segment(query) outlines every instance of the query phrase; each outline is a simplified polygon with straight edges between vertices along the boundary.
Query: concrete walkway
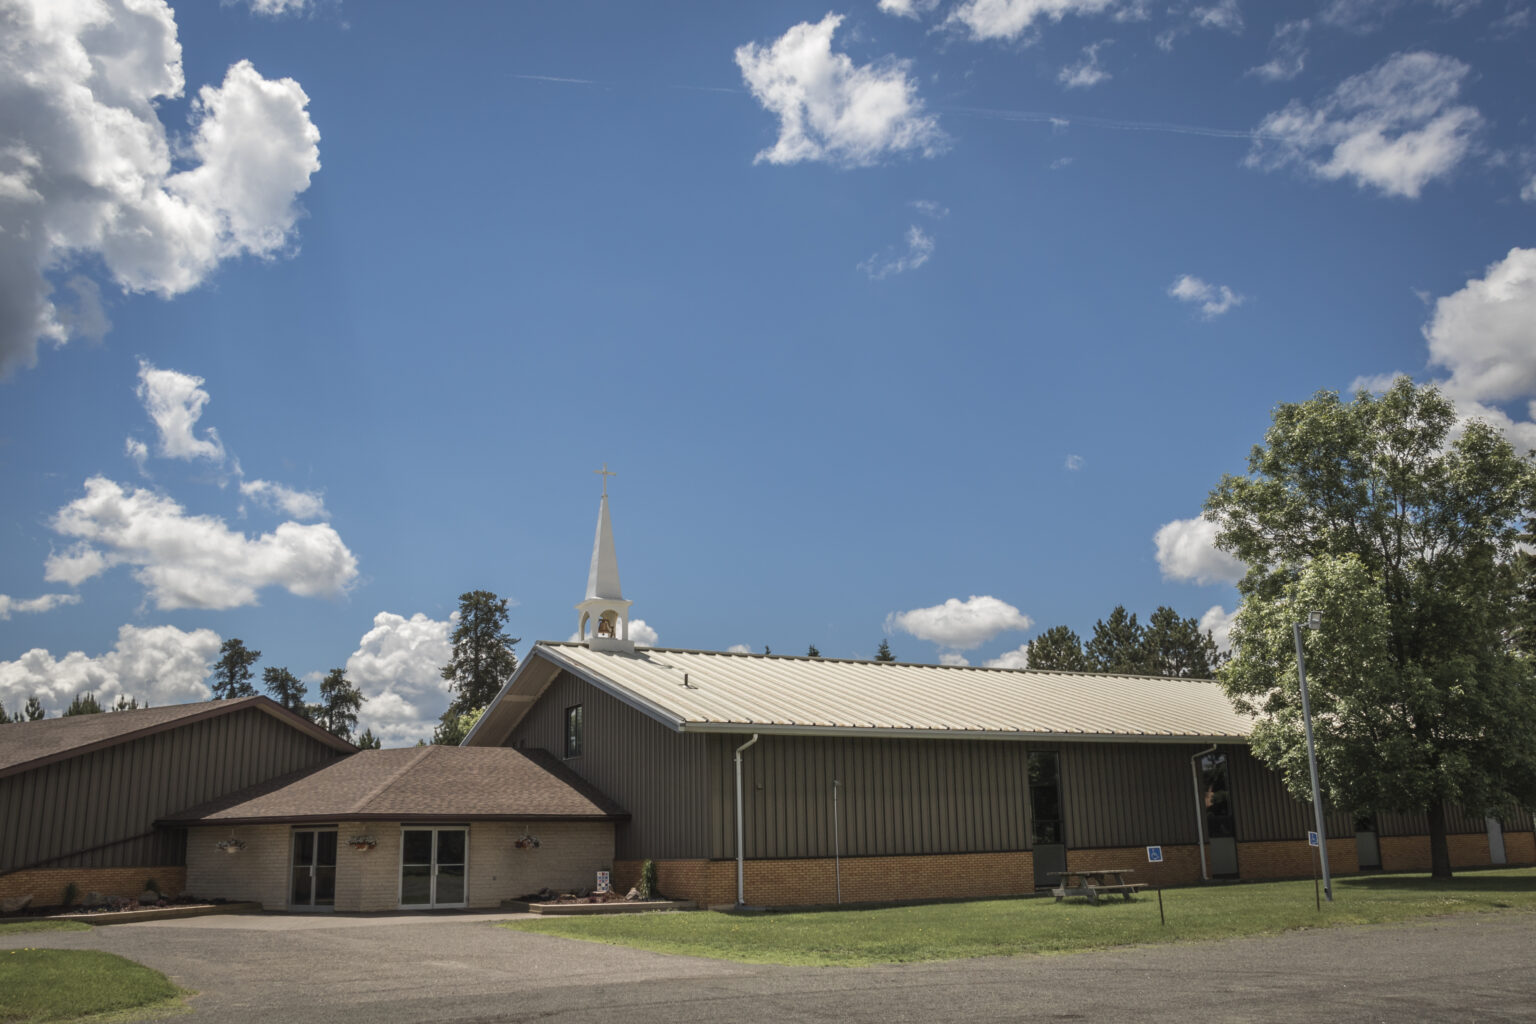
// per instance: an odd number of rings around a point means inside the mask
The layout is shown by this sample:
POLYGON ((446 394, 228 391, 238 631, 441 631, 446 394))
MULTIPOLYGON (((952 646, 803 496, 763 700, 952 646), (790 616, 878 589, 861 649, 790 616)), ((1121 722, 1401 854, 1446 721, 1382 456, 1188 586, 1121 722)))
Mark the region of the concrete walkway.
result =
POLYGON ((510 931, 488 923, 503 915, 336 917, 265 915, 121 925, 84 932, 0 936, 0 945, 105 949, 160 969, 181 985, 196 990, 192 1014, 170 1018, 192 1024, 313 1024, 318 1020, 360 1020, 375 1024, 439 1021, 613 1021, 635 1024, 687 1021, 867 1021, 881 1024, 1033 1020, 1287 1022, 1536 1021, 1536 914, 1510 913, 1438 919, 1415 925, 1293 932, 1271 937, 1060 956, 999 958, 857 969, 771 967, 678 957, 510 931))

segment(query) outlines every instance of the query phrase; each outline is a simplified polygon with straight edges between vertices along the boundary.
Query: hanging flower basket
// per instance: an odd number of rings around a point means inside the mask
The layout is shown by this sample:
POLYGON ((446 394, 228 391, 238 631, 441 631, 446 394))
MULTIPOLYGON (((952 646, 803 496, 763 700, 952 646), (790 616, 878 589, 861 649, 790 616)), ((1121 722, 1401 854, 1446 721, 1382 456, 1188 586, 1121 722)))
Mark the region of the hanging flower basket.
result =
POLYGON ((234 854, 239 852, 246 848, 246 841, 236 838, 228 838, 217 842, 215 847, 229 854, 234 854))
POLYGON ((376 838, 370 835, 360 835, 349 838, 347 842, 354 850, 365 851, 373 849, 377 844, 376 838))
POLYGON ((539 839, 529 834, 525 834, 514 842, 514 847, 518 849, 536 849, 541 845, 539 839))

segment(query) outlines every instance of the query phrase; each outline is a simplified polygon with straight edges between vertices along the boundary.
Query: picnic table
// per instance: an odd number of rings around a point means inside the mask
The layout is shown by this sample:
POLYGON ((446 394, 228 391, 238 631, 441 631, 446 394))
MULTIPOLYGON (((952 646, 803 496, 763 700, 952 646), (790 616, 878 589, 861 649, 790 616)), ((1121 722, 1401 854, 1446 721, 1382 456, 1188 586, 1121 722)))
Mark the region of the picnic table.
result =
POLYGON ((1134 869, 1103 868, 1066 871, 1055 871, 1045 873, 1058 879, 1057 887, 1050 890, 1058 903, 1066 896, 1083 896, 1096 905, 1101 894, 1121 893, 1128 902, 1134 893, 1147 887, 1147 883, 1127 882, 1123 876, 1134 873, 1134 869))

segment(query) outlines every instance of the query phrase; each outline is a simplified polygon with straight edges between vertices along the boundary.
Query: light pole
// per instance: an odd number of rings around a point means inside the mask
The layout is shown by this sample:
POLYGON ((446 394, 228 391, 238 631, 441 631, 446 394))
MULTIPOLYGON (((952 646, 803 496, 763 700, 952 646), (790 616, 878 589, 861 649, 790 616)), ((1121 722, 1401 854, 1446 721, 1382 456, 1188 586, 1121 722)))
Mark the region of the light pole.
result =
MULTIPOLYGON (((1321 799, 1308 693, 1301 631, 1303 623, 1293 623, 1293 630, 1298 661, 1298 675, 1309 764, 1324 895, 1332 903, 1331 876, 1328 855, 1324 813, 1321 799)), ((1310 629, 1320 629, 1322 622, 1321 612, 1310 612, 1306 626, 1310 629)))

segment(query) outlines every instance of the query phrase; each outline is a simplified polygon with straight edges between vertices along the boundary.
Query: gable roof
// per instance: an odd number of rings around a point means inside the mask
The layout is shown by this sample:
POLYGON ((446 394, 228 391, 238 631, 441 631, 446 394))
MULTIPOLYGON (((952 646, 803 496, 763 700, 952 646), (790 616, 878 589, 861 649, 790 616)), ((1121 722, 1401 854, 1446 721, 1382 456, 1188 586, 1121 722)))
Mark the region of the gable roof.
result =
POLYGON ((622 819, 628 814, 544 750, 478 749, 432 745, 413 748, 363 751, 312 770, 292 774, 164 817, 160 825, 229 825, 249 823, 360 820, 438 820, 535 819, 539 820, 622 819))
POLYGON ((1245 742, 1253 720, 1235 710, 1216 682, 1200 679, 928 665, 640 647, 633 653, 591 650, 586 644, 539 642, 464 742, 477 745, 501 744, 560 670, 568 671, 633 706, 676 731, 810 735, 875 735, 935 738, 1142 740, 1165 742, 1245 742))
POLYGON ((258 696, 55 718, 0 725, 0 778, 95 750, 134 740, 202 720, 250 709, 264 712, 341 752, 353 752, 357 748, 264 696, 258 696))

